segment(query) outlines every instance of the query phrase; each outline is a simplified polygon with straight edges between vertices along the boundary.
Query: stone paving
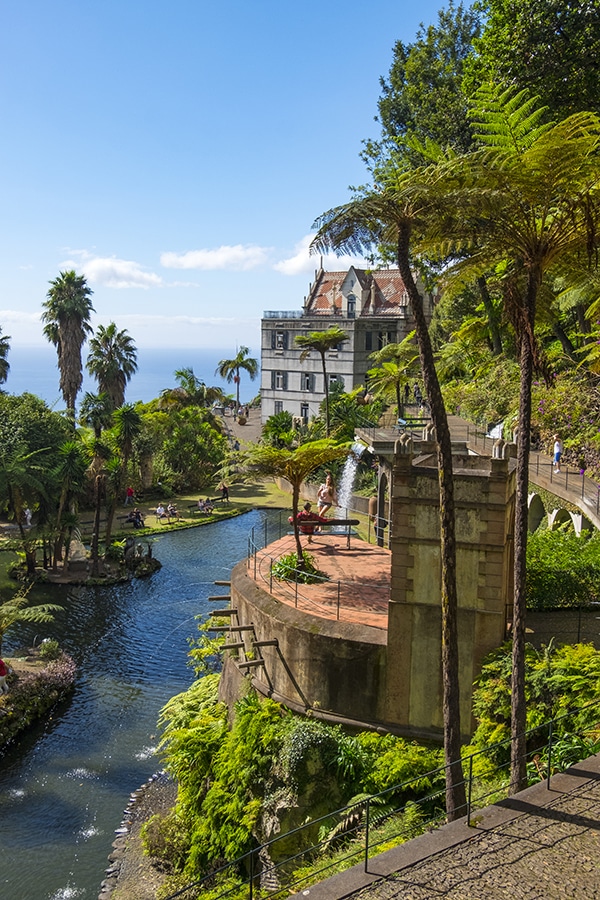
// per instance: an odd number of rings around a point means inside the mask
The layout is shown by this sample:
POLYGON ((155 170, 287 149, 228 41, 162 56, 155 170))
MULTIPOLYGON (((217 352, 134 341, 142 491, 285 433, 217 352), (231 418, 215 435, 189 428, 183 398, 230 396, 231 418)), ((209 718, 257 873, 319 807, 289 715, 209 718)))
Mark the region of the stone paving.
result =
POLYGON ((329 577, 329 581, 312 585, 296 585, 270 578, 270 561, 295 550, 294 538, 289 535, 269 544, 264 554, 258 553, 256 581, 265 590, 269 590, 277 600, 314 615, 387 629, 387 623, 391 578, 391 552, 353 537, 348 549, 346 537, 316 534, 309 545, 302 537, 303 546, 314 558, 315 565, 329 577))
POLYGON ((551 900, 600 898, 600 754, 578 764, 566 773, 554 776, 549 790, 544 782, 475 814, 472 828, 463 819, 416 839, 369 861, 369 874, 364 873, 364 866, 358 866, 296 894, 309 900, 397 900, 431 900, 436 897, 451 900, 551 900))

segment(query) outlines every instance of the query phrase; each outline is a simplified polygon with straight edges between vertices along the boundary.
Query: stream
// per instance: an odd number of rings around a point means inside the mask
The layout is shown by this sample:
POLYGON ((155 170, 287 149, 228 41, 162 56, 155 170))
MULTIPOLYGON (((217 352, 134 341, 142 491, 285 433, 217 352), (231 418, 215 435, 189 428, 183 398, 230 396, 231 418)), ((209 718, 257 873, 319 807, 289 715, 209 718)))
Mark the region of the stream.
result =
POLYGON ((152 578, 104 588, 71 587, 37 588, 34 596, 37 602, 57 602, 65 607, 50 626, 25 625, 8 633, 3 644, 3 656, 45 637, 56 638, 78 663, 77 685, 72 698, 54 711, 54 715, 11 745, 0 759, 0 893, 12 900, 97 900, 109 853, 130 794, 162 766, 154 751, 159 737, 156 726, 159 710, 170 697, 186 689, 193 680, 193 671, 187 664, 188 638, 197 634, 195 616, 209 612, 209 595, 228 592, 226 587, 214 587, 214 580, 228 580, 233 566, 246 555, 249 531, 264 522, 265 513, 256 511, 220 523, 154 537, 153 553, 164 565, 152 578))

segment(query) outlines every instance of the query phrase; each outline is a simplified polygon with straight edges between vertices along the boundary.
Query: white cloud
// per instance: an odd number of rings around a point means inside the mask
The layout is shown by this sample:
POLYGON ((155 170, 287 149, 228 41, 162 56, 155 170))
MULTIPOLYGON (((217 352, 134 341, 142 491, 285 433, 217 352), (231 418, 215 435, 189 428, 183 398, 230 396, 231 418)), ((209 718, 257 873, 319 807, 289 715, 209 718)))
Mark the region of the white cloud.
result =
POLYGON ((340 257, 333 254, 322 255, 309 253, 310 245, 315 236, 310 234, 305 236, 296 244, 294 255, 278 262, 273 265, 273 269, 285 275, 293 276, 306 273, 311 275, 319 266, 321 259, 323 267, 326 271, 342 271, 353 265, 362 268, 367 266, 366 261, 359 257, 344 256, 340 257))
POLYGON ((180 254, 172 252, 166 252, 161 255, 161 263, 165 268, 211 270, 230 270, 245 271, 256 268, 266 263, 270 249, 254 245, 239 245, 224 245, 218 248, 193 250, 180 254))
POLYGON ((90 283, 116 289, 135 288, 155 288, 163 286, 163 280, 159 275, 147 270, 136 261, 119 259, 115 257, 99 257, 90 255, 87 251, 75 251, 81 258, 77 261, 67 260, 61 264, 61 268, 76 268, 82 272, 90 283))

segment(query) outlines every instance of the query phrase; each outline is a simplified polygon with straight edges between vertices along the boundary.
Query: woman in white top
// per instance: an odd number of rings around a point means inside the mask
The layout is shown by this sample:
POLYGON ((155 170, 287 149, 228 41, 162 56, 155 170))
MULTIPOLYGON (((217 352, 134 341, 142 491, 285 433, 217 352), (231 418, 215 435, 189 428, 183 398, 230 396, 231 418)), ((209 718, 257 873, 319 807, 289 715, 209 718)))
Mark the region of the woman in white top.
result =
POLYGON ((331 472, 327 471, 325 482, 319 486, 317 498, 318 502, 317 507, 317 513, 321 516, 325 514, 331 507, 335 500, 335 488, 331 472))
POLYGON ((563 450, 563 444, 558 434, 554 434, 554 447, 553 451, 554 461, 554 473, 560 473, 560 462, 563 450))

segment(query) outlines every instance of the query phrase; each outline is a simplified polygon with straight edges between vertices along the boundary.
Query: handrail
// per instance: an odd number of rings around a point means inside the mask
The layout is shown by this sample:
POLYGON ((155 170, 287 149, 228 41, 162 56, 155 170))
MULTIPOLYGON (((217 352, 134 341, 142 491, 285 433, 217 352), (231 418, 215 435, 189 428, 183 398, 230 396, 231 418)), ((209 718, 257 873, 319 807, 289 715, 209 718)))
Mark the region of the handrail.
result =
MULTIPOLYGON (((250 874, 239 883, 218 895, 214 900, 224 900, 233 890, 238 891, 246 884, 248 888, 248 900, 253 900, 256 879, 267 874, 274 875, 297 859, 313 854, 328 845, 327 839, 309 843, 305 848, 257 874, 256 861, 269 855, 269 849, 279 841, 286 840, 310 828, 314 830, 334 818, 364 807, 365 818, 351 830, 360 846, 348 853, 347 860, 360 856, 364 857, 364 871, 368 874, 368 865, 373 849, 383 842, 387 843, 402 836, 402 829, 394 835, 387 834, 378 841, 373 839, 378 822, 373 823, 372 807, 380 799, 410 790, 411 786, 428 778, 434 786, 448 768, 454 766, 455 762, 419 775, 370 796, 359 803, 354 803, 328 813, 259 845, 236 859, 168 896, 164 900, 174 900, 193 888, 201 887, 225 872, 238 873, 246 864, 250 874)), ((543 743, 527 750, 525 756, 535 762, 540 781, 545 781, 548 791, 553 767, 553 748, 556 740, 557 724, 588 709, 600 707, 599 701, 593 701, 525 731, 523 735, 526 739, 538 733, 548 733, 543 743), (538 763, 545 752, 545 766, 538 763)), ((492 790, 479 796, 477 802, 473 802, 473 785, 476 780, 473 774, 473 761, 486 753, 495 754, 499 748, 507 748, 512 740, 508 738, 472 753, 462 759, 463 777, 467 800, 464 807, 466 824, 471 826, 473 810, 485 808, 482 802, 499 793, 498 784, 492 790)), ((439 789, 411 803, 423 806, 435 806, 431 816, 422 822, 424 829, 446 818, 443 810, 435 804, 443 803, 445 789, 440 785, 439 789)), ((271 890, 261 885, 261 898, 271 898, 281 894, 289 895, 291 889, 306 881, 309 876, 293 881, 289 881, 271 890)), ((386 813, 386 821, 405 812, 409 802, 386 813)), ((310 877, 324 873, 334 863, 325 863, 321 869, 313 870, 310 877)), ((491 771, 496 774, 506 769, 509 763, 505 762, 494 767, 491 771)), ((510 781, 503 786, 509 794, 513 785, 510 781)), ((594 731, 600 726, 597 719, 594 731)), ((586 732, 582 731, 577 735, 583 737, 586 732)))
MULTIPOLYGON (((264 550, 267 546, 287 534, 289 524, 285 516, 285 522, 280 511, 279 521, 271 525, 271 533, 269 533, 269 520, 266 516, 263 528, 258 530, 253 528, 249 537, 247 563, 249 569, 252 565, 254 580, 261 580, 272 596, 273 592, 273 581, 275 577, 272 573, 272 566, 278 559, 264 550)), ((313 608, 316 614, 323 613, 323 608, 333 605, 326 597, 321 597, 319 603, 302 591, 302 577, 305 573, 299 569, 290 568, 290 576, 289 580, 277 579, 277 592, 290 598, 290 601, 297 609, 300 601, 304 608, 313 608)), ((356 582, 347 582, 341 579, 332 579, 327 576, 315 575, 313 583, 321 582, 330 585, 337 585, 336 598, 334 603, 337 621, 343 620, 342 611, 344 607, 342 600, 344 586, 356 590, 356 582)), ((389 597, 389 584, 381 588, 381 600, 387 604, 389 597)), ((346 518, 351 510, 349 506, 345 510, 346 518)), ((339 532, 343 537, 347 532, 339 532)))

